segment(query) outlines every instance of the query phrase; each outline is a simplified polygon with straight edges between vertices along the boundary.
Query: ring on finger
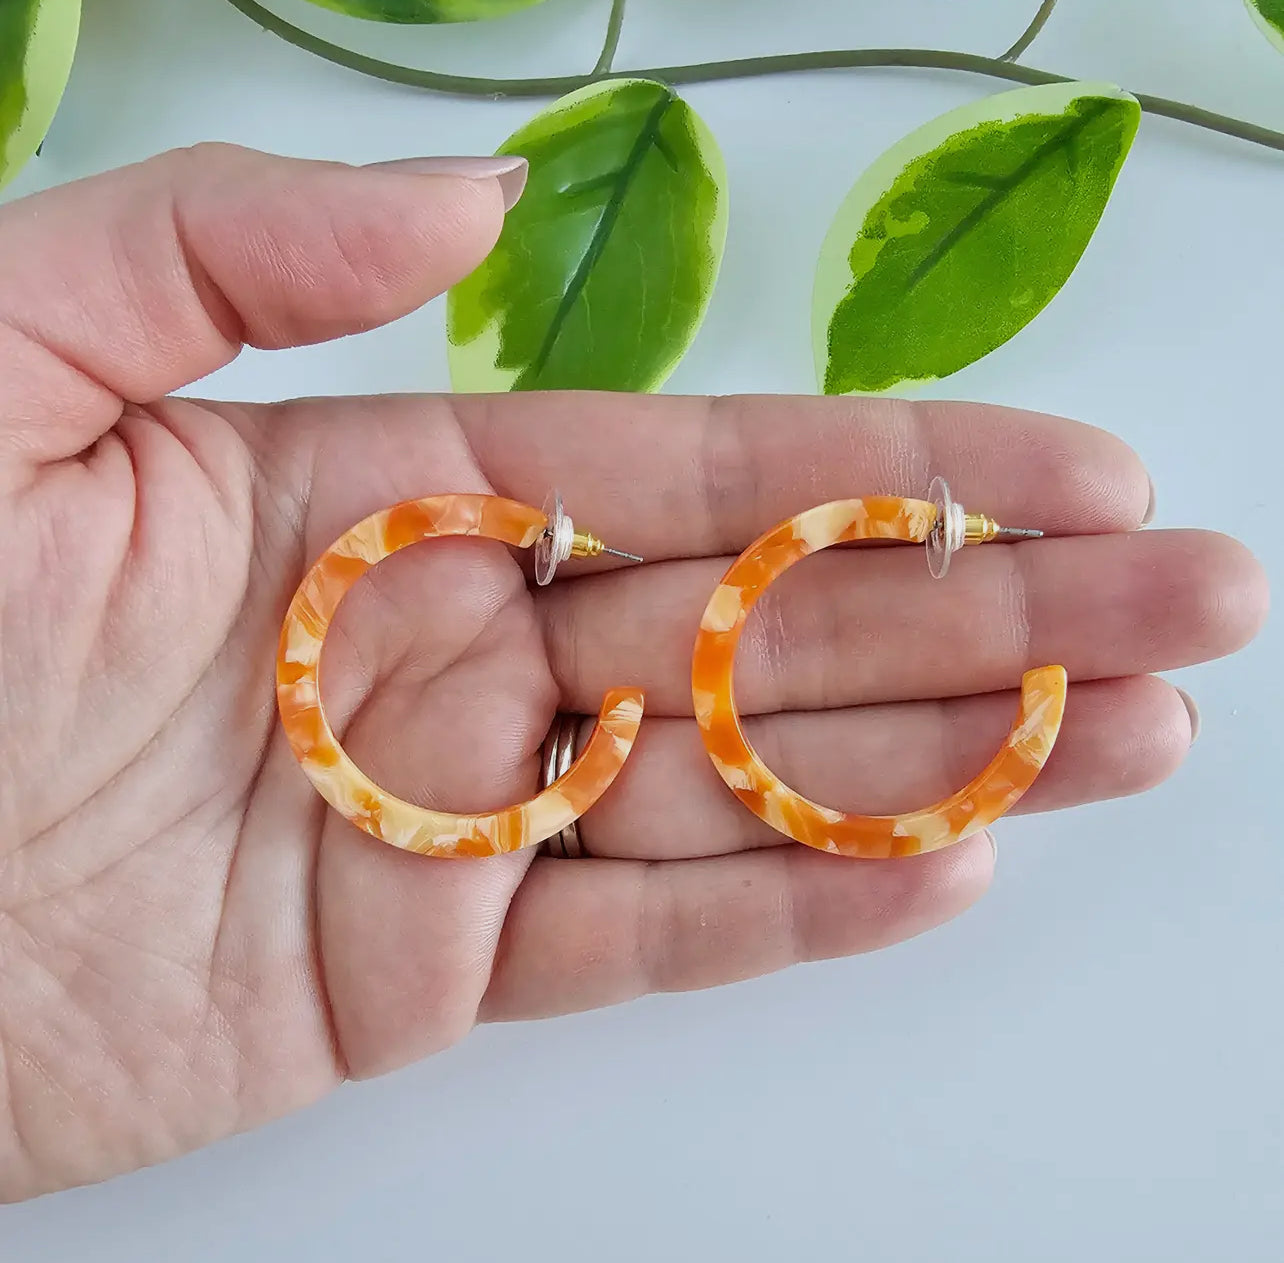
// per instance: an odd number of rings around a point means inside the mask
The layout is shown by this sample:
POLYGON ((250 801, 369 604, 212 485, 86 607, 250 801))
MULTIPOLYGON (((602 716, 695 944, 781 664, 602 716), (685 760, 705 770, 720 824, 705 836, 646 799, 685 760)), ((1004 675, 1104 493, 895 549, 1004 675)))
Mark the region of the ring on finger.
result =
MULTIPOLYGON (((580 727, 580 716, 558 712, 544 742, 541 761, 541 789, 546 789, 566 773, 575 761, 575 749, 580 727)), ((555 858, 582 858, 588 854, 582 843, 578 819, 547 840, 541 848, 544 853, 555 858)))

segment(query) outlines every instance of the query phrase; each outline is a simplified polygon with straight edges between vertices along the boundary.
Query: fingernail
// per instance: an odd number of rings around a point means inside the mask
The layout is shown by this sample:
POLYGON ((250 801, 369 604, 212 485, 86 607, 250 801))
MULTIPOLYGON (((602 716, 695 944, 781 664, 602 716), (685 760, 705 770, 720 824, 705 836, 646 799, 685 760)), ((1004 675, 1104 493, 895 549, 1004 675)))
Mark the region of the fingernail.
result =
POLYGON ((994 860, 997 862, 997 841, 993 833, 988 834, 994 860))
POLYGON ((1202 722, 1199 707, 1191 695, 1179 687, 1177 691, 1186 708, 1189 718, 1191 733, 1190 741, 1193 746, 1201 730, 1202 722))
POLYGON ((367 164, 369 168, 410 174, 455 176, 475 180, 496 179, 501 189, 505 211, 512 209, 522 195, 528 178, 529 164, 525 158, 517 155, 493 156, 438 156, 400 159, 367 164))
POLYGON ((1149 479, 1149 498, 1148 505, 1142 520, 1142 526, 1147 526, 1152 522, 1155 516, 1156 508, 1156 491, 1153 479, 1149 479))

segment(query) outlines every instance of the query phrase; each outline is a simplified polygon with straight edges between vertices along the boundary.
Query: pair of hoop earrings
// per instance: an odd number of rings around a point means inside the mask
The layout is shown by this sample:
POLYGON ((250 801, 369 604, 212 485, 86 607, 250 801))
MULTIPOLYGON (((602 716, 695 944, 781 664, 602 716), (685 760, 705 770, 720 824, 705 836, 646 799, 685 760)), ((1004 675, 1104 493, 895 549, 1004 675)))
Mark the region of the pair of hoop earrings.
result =
MULTIPOLYGON (((577 532, 555 493, 541 510, 500 497, 462 494, 424 498, 384 509, 352 527, 310 569, 292 600, 282 628, 277 665, 277 697, 283 728, 302 769, 330 806, 373 837, 404 850, 441 857, 489 856, 559 839, 563 854, 581 853, 575 823, 614 782, 630 753, 642 720, 644 696, 636 687, 608 691, 584 751, 574 759, 569 741, 545 761, 545 788, 532 799, 494 812, 466 816, 426 809, 393 796, 374 783, 343 750, 326 717, 319 690, 320 657, 327 630, 344 595, 368 569, 400 549, 430 538, 475 535, 534 552, 536 580, 545 586, 566 559, 607 554, 638 562, 641 558, 609 548, 590 533, 577 532)), ((874 538, 926 545, 931 575, 943 578, 957 549, 994 540, 1038 537, 1040 532, 1006 529, 985 516, 966 513, 938 477, 925 500, 878 496, 830 502, 785 520, 748 547, 727 571, 705 609, 695 642, 692 677, 694 711, 709 758, 728 787, 747 808, 781 834, 819 850, 859 858, 888 858, 942 849, 986 827, 1011 809, 1042 771, 1060 730, 1068 684, 1063 666, 1045 666, 1024 674, 1018 715, 1002 747, 986 768, 963 789, 929 808, 896 816, 859 816, 824 807, 791 790, 762 762, 743 732, 733 693, 735 651, 750 610, 771 582, 804 557, 837 544, 874 538)))

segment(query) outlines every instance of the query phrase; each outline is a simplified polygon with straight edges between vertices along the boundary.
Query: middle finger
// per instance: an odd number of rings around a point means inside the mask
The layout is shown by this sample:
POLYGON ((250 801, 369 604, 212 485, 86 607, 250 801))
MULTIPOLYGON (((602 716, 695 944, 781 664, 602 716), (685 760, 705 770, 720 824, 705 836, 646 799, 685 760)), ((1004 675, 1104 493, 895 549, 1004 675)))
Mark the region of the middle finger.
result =
MULTIPOLYGON (((930 580, 921 548, 837 549, 814 556, 773 583, 751 614, 740 645, 736 673, 736 701, 743 714, 835 708, 879 702, 960 696, 1012 688, 1029 667, 1060 662, 1073 680, 1112 678, 1170 670, 1232 652, 1252 638, 1262 618, 1260 567, 1247 550, 1227 536, 1199 531, 1148 532, 1072 537, 966 549, 942 583, 930 580)), ((607 688, 629 683, 645 688, 649 715, 691 715, 690 656, 702 612, 730 559, 677 561, 572 580, 541 591, 539 604, 551 661, 566 708, 592 714, 607 688)))

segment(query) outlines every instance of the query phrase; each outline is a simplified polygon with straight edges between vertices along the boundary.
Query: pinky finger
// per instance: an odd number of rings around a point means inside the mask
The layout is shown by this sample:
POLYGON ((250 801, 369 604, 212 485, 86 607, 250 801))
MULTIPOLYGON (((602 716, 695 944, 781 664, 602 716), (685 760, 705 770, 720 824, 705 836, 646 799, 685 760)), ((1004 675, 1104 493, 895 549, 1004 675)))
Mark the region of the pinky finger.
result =
POLYGON ((653 863, 629 860, 537 860, 510 906, 479 1021, 536 1019, 612 1005, 650 993, 703 989, 766 974, 797 963, 873 951, 934 928, 964 911, 986 891, 992 874, 995 851, 984 833, 938 853, 887 862, 841 860, 795 844, 705 859, 653 863))

